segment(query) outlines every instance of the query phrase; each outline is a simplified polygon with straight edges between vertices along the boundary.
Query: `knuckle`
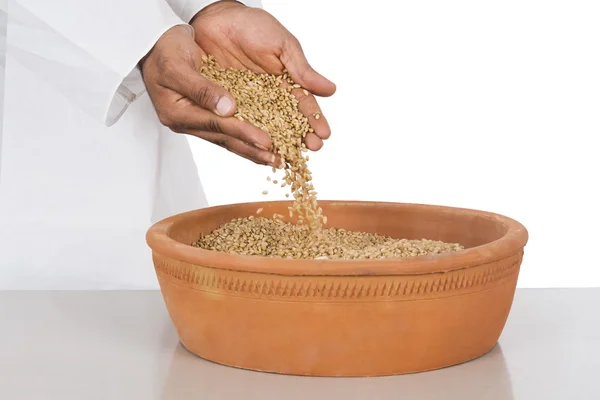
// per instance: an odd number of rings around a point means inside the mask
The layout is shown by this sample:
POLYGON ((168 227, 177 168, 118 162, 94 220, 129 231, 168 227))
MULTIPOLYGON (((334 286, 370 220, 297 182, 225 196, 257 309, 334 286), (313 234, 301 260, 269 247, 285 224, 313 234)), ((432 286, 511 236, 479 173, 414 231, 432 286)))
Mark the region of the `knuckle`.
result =
POLYGON ((298 74, 298 80, 302 82, 306 81, 310 72, 310 70, 308 67, 304 67, 304 68, 299 69, 298 74))
POLYGON ((157 113, 160 123, 165 126, 170 128, 174 128, 176 124, 170 112, 169 112, 162 110, 157 110, 157 113))
POLYGON ((180 115, 176 112, 169 110, 158 111, 158 117, 161 124, 167 127, 171 130, 176 133, 185 133, 185 131, 188 127, 183 123, 180 115))
POLYGON ((220 122, 215 118, 211 118, 206 121, 206 130, 213 132, 219 133, 223 133, 223 129, 220 122))
POLYGON ((214 142, 217 145, 228 150, 232 149, 231 148, 231 142, 228 136, 222 136, 222 137, 216 138, 214 142))
POLYGON ((176 62, 171 58, 162 56, 157 58, 157 66, 159 70, 161 73, 169 75, 170 74, 174 74, 174 73, 177 69, 176 62))
POLYGON ((248 11, 249 15, 256 14, 254 15, 258 18, 263 18, 267 17, 268 18, 273 16, 263 9, 259 8, 250 8, 248 11))
POLYGON ((185 133, 187 128, 186 126, 178 124, 175 125, 170 127, 171 130, 176 133, 185 133))
POLYGON ((311 95, 305 90, 307 89, 296 89, 294 94, 299 103, 307 104, 311 104, 312 103, 311 99, 311 95))
POLYGON ((214 96, 213 91, 208 85, 197 85, 192 89, 191 93, 195 102, 201 106, 205 107, 209 107, 210 103, 214 96))
POLYGON ((300 42, 296 36, 290 33, 288 34, 286 41, 287 39, 287 44, 291 46, 301 47, 301 43, 300 42))

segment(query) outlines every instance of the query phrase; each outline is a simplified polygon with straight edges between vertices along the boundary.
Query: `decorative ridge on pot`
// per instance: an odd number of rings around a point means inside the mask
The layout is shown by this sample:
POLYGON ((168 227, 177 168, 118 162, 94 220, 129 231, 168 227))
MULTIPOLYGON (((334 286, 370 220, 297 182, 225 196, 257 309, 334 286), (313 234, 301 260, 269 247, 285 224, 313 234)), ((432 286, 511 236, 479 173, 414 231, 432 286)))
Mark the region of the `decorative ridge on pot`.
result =
POLYGON ((493 288, 516 274, 522 261, 523 252, 519 252, 511 257, 489 264, 442 273, 380 276, 373 275, 353 276, 320 276, 318 281, 311 280, 314 276, 259 274, 195 266, 192 270, 189 265, 182 262, 164 262, 164 256, 155 255, 156 271, 163 276, 174 279, 180 284, 208 293, 248 298, 265 298, 276 301, 372 301, 386 301, 427 299, 433 297, 453 296, 493 288))
MULTIPOLYGON (((515 220, 499 214, 471 209, 418 204, 350 201, 320 201, 324 208, 371 208, 376 206, 384 210, 396 211, 402 208, 409 208, 413 211, 445 213, 463 218, 486 220, 501 225, 504 231, 500 233, 497 239, 458 252, 396 259, 348 260, 317 260, 272 258, 234 254, 204 250, 176 240, 171 237, 172 229, 182 222, 207 213, 222 214, 234 208, 244 208, 248 210, 247 214, 238 217, 252 215, 258 203, 244 203, 219 206, 182 213, 165 219, 153 225, 146 235, 147 242, 155 254, 190 264, 203 265, 211 268, 254 273, 296 276, 371 276, 428 274, 448 272, 494 262, 520 253, 528 240, 528 233, 524 226, 515 220)), ((291 203, 286 201, 260 202, 261 207, 286 207, 291 203)), ((334 220, 329 225, 336 227, 334 220)))

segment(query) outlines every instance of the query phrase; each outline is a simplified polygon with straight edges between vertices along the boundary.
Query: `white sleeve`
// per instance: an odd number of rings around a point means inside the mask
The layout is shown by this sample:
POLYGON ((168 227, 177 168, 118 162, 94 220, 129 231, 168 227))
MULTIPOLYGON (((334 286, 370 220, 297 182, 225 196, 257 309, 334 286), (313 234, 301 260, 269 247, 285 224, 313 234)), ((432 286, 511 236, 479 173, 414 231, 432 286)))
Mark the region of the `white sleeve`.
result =
POLYGON ((164 32, 176 25, 185 25, 193 36, 193 29, 177 16, 165 0, 15 0, 9 4, 9 14, 16 23, 9 33, 11 46, 8 50, 17 57, 18 61, 42 76, 48 83, 54 85, 70 100, 106 125, 111 125, 118 120, 130 104, 146 90, 137 64, 151 49, 164 32))
MULTIPOLYGON (((181 19, 187 23, 189 23, 194 16, 201 10, 205 7, 211 4, 216 2, 218 0, 166 0, 171 6, 174 11, 181 19)), ((261 0, 242 0, 238 2, 250 7, 262 8, 261 0)))

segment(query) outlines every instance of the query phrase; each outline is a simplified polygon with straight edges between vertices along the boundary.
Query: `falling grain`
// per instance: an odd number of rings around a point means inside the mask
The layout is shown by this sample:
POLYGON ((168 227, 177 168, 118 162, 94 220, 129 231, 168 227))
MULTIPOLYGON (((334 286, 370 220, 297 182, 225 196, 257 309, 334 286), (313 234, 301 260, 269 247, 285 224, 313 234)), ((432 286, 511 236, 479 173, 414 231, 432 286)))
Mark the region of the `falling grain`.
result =
MULTIPOLYGON (((286 184, 290 186, 290 191, 299 195, 294 195, 295 203, 294 214, 298 216, 299 223, 306 224, 312 233, 322 228, 322 217, 318 212, 318 204, 307 162, 302 153, 307 151, 302 139, 308 134, 315 131, 309 126, 308 118, 297 109, 299 102, 290 91, 302 87, 291 79, 286 71, 280 76, 268 74, 257 74, 249 70, 243 71, 220 67, 213 56, 204 57, 199 72, 206 78, 222 86, 232 94, 236 100, 237 110, 235 115, 238 119, 245 120, 267 133, 271 137, 273 157, 271 163, 275 162, 274 154, 279 154, 286 184), (289 85, 287 89, 281 85, 285 80, 289 85)), ((317 119, 321 116, 317 113, 312 115, 317 119)), ((273 167, 271 172, 276 173, 278 169, 273 167)), ((303 88, 304 94, 309 93, 303 88)))

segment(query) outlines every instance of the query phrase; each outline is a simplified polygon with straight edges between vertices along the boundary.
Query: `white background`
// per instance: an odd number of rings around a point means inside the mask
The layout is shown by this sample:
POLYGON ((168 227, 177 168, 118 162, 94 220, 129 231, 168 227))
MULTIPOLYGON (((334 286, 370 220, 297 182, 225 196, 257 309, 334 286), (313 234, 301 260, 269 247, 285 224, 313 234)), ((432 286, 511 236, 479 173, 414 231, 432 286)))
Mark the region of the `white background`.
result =
MULTIPOLYGON (((320 102, 334 133, 323 149, 310 158, 316 187, 321 199, 350 199, 410 202, 467 207, 497 212, 515 218, 528 228, 530 236, 519 282, 519 287, 575 287, 600 286, 600 233, 599 156, 600 112, 600 1, 399 1, 368 1, 264 0, 264 6, 299 38, 313 67, 338 84, 337 94, 320 102)), ((249 163, 211 145, 190 139, 210 205, 261 200, 269 170, 249 163)), ((282 193, 268 196, 268 200, 283 198, 282 193)))

